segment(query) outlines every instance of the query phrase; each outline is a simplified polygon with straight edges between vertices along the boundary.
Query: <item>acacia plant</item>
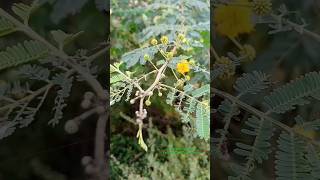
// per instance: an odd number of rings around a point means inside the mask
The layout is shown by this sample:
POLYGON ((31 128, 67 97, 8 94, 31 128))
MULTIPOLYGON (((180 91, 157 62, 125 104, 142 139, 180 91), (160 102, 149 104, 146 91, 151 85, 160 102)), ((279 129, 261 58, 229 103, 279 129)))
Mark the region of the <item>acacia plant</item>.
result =
MULTIPOLYGON (((192 1, 182 0, 164 0, 143 2, 145 1, 132 2, 135 6, 130 8, 127 4, 127 9, 122 9, 118 3, 113 3, 111 19, 115 19, 122 13, 140 13, 144 20, 140 34, 135 37, 138 41, 139 47, 134 49, 130 49, 120 57, 112 57, 115 62, 110 65, 111 88, 110 97, 111 106, 123 100, 131 104, 139 103, 139 107, 135 113, 135 118, 139 128, 137 135, 138 143, 146 152, 148 148, 143 139, 142 134, 143 121, 148 115, 146 106, 152 106, 155 102, 153 96, 166 96, 165 101, 181 115, 182 122, 189 124, 194 133, 205 140, 209 140, 210 126, 210 117, 209 95, 210 91, 209 80, 209 5, 209 1, 201 0, 192 1), (138 72, 139 68, 144 70, 138 72)), ((111 38, 111 43, 116 44, 116 39, 111 38)))
MULTIPOLYGON (((320 36, 306 29, 308 24, 297 11, 291 11, 283 4, 276 6, 269 0, 255 0, 251 1, 245 0, 223 1, 213 1, 213 15, 214 25, 213 33, 217 34, 216 39, 220 38, 230 42, 236 47, 221 57, 215 42, 212 50, 215 61, 213 65, 212 76, 215 82, 212 90, 215 102, 215 123, 216 127, 214 131, 212 148, 214 156, 214 164, 223 168, 228 175, 228 179, 248 180, 253 179, 261 179, 266 176, 261 174, 260 168, 270 164, 271 168, 264 168, 265 173, 270 177, 280 180, 307 179, 319 179, 320 158, 319 153, 320 145, 315 136, 319 129, 319 119, 308 115, 307 109, 312 111, 317 109, 316 103, 320 100, 319 96, 320 90, 320 72, 309 72, 289 82, 285 82, 285 78, 280 78, 277 83, 273 80, 278 77, 271 74, 278 71, 274 70, 286 65, 285 60, 295 46, 289 43, 285 44, 287 50, 283 51, 279 47, 278 43, 285 41, 290 41, 290 38, 280 39, 281 42, 275 41, 269 46, 279 53, 283 53, 276 62, 269 56, 259 56, 256 52, 257 47, 245 43, 241 35, 253 36, 254 30, 267 24, 268 34, 278 39, 277 35, 293 37, 300 43, 304 42, 308 48, 298 53, 304 53, 303 62, 308 57, 310 44, 320 43, 320 36), (263 64, 253 61, 260 58, 270 64, 269 73, 263 71, 267 66, 258 67, 262 70, 252 70, 252 72, 242 74, 239 78, 235 78, 237 69, 250 63, 263 64), (232 87, 235 95, 226 91, 220 90, 219 87, 232 87), (221 105, 217 103, 222 99, 221 105), (231 82, 228 86, 225 82, 231 82)), ((217 178, 227 178, 218 172, 213 172, 217 178)), ((296 65, 300 62, 293 58, 291 65, 296 65)))
POLYGON ((83 114, 78 115, 65 123, 65 130, 70 133, 75 133, 79 128, 81 122, 90 116, 97 115, 94 156, 92 161, 89 161, 87 156, 86 170, 92 178, 101 180, 107 177, 106 151, 105 147, 106 137, 105 133, 108 117, 106 109, 108 105, 108 92, 100 82, 96 78, 98 72, 93 62, 106 53, 108 49, 105 42, 101 42, 94 51, 83 49, 79 49, 69 54, 65 50, 66 45, 68 45, 84 32, 70 34, 58 29, 52 30, 48 39, 42 36, 28 24, 33 15, 45 1, 35 1, 29 5, 21 3, 15 3, 12 7, 12 15, 0 7, 0 36, 2 37, 14 34, 24 34, 25 40, 14 45, 7 47, 0 52, 0 71, 5 74, 4 70, 18 75, 21 78, 12 82, 8 81, 1 84, 0 89, 0 140, 14 133, 17 129, 27 127, 36 119, 36 115, 45 103, 50 103, 48 98, 51 93, 56 95, 52 109, 54 114, 47 124, 54 126, 58 124, 63 118, 63 111, 68 106, 67 100, 73 91, 73 85, 76 81, 85 83, 92 89, 83 95, 83 100, 81 105, 84 110, 83 114))

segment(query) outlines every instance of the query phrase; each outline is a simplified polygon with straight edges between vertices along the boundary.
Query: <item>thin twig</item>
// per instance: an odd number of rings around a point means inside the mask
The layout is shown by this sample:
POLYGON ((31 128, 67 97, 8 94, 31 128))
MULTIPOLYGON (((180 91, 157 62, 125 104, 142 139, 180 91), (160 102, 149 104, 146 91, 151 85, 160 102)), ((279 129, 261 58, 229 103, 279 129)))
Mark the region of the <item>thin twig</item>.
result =
POLYGON ((302 137, 317 146, 320 147, 320 143, 313 140, 297 130, 290 127, 268 116, 266 113, 259 110, 243 102, 230 94, 227 93, 222 91, 215 88, 211 88, 211 91, 215 94, 224 98, 226 98, 233 102, 234 102, 242 108, 251 113, 269 121, 277 126, 290 133, 294 133, 301 136, 302 137))

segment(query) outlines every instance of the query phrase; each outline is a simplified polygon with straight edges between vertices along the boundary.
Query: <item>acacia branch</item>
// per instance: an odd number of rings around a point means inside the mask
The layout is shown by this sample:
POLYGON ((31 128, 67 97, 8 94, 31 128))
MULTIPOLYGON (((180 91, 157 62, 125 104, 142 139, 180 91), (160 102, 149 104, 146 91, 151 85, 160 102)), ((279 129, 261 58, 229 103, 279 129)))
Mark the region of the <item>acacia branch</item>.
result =
POLYGON ((99 98, 106 100, 107 98, 106 92, 103 89, 101 85, 92 75, 87 72, 79 65, 74 62, 73 61, 71 57, 70 57, 62 51, 57 48, 50 43, 29 27, 17 20, 7 12, 0 8, 0 16, 4 17, 5 18, 11 22, 16 26, 18 30, 23 32, 31 38, 38 41, 42 42, 51 52, 52 55, 57 56, 60 58, 67 64, 71 67, 85 79, 86 81, 92 88, 95 91, 99 98))
POLYGON ((287 131, 287 132, 296 134, 312 143, 313 144, 318 146, 319 147, 320 147, 320 143, 308 137, 302 133, 295 129, 290 127, 285 124, 281 123, 281 122, 270 117, 264 112, 261 111, 249 105, 228 93, 222 91, 215 88, 211 88, 211 91, 215 94, 221 97, 226 98, 235 103, 240 107, 253 114, 259 117, 269 121, 282 129, 287 131))

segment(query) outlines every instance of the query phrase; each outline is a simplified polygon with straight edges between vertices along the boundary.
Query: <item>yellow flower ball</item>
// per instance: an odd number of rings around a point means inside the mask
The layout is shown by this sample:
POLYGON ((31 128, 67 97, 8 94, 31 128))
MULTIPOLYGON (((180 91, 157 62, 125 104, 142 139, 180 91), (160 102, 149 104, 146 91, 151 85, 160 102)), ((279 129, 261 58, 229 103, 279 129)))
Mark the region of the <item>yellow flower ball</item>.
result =
POLYGON ((150 59, 150 56, 147 54, 144 55, 144 60, 147 61, 151 60, 150 59))
POLYGON ((169 40, 167 36, 162 36, 160 40, 162 44, 167 45, 169 42, 169 40))
POLYGON ((189 62, 186 60, 181 60, 177 65, 176 67, 177 71, 178 72, 184 75, 184 74, 189 72, 190 70, 189 62))
POLYGON ((272 4, 271 0, 253 0, 252 3, 253 7, 253 11, 258 15, 263 16, 270 14, 272 10, 272 4))
POLYGON ((167 57, 168 60, 171 60, 173 57, 173 52, 168 52, 166 57, 167 57))
POLYGON ((248 33, 252 32, 254 29, 254 25, 252 19, 252 14, 253 16, 252 10, 248 1, 249 0, 238 0, 234 2, 235 5, 229 4, 230 5, 220 5, 216 8, 214 10, 214 17, 216 29, 218 33, 224 36, 227 36, 231 38, 237 37, 239 34, 248 33), (243 4, 245 5, 237 5, 235 4, 243 4))
POLYGON ((150 42, 150 44, 154 46, 158 44, 158 42, 154 37, 150 42))

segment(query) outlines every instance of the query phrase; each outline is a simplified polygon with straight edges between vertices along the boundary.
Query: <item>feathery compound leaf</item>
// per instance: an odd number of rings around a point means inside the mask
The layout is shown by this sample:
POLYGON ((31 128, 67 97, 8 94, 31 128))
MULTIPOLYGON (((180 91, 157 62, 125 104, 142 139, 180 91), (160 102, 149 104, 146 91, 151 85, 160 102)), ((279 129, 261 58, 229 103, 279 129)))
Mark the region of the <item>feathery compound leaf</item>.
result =
POLYGON ((314 146, 310 144, 309 143, 307 150, 308 151, 307 158, 310 164, 311 168, 311 174, 314 179, 318 179, 320 176, 320 159, 319 152, 317 152, 314 146))
POLYGON ((310 168, 308 163, 305 157, 306 145, 304 141, 301 138, 297 137, 293 134, 289 134, 285 132, 282 132, 277 142, 278 142, 278 146, 279 150, 276 153, 276 159, 278 159, 274 162, 276 163, 275 169, 276 169, 277 180, 291 180, 295 179, 297 180, 312 179, 310 173, 310 168))
POLYGON ((9 47, 4 51, 0 52, 0 71, 4 69, 10 68, 16 66, 36 60, 37 60, 44 57, 48 53, 48 49, 43 45, 40 43, 36 41, 26 41, 22 44, 20 44, 10 47, 9 47))
MULTIPOLYGON (((142 48, 136 49, 130 52, 126 53, 122 56, 121 60, 126 63, 127 68, 129 68, 133 66, 139 62, 141 63, 139 64, 145 64, 144 55, 147 54, 149 55, 152 60, 154 56, 158 51, 158 47, 160 47, 160 45, 158 46, 154 46, 142 48)), ((166 49, 165 47, 164 49, 166 49)))
POLYGON ((296 123, 306 131, 316 131, 320 129, 320 119, 316 119, 311 121, 306 121, 299 115, 296 117, 295 118, 296 123))
POLYGON ((272 152, 270 148, 271 144, 269 142, 272 136, 272 125, 269 121, 262 119, 258 119, 257 117, 253 116, 246 121, 247 128, 241 130, 242 133, 255 137, 254 143, 252 145, 248 145, 241 143, 236 143, 237 147, 234 151, 238 155, 247 157, 250 160, 254 160, 258 162, 258 163, 262 163, 263 160, 267 160, 268 158, 268 154, 272 152))
POLYGON ((35 0, 35 4, 34 2, 31 6, 21 3, 14 3, 14 5, 12 7, 13 12, 17 15, 26 23, 29 21, 30 16, 32 12, 38 5, 35 0))
POLYGON ((203 96, 210 93, 210 85, 208 84, 203 86, 202 87, 197 89, 192 92, 192 96, 196 98, 203 96))
POLYGON ((30 79, 45 81, 48 81, 50 73, 49 69, 40 66, 34 65, 26 65, 24 66, 23 66, 19 69, 19 73, 23 76, 24 76, 30 79))
POLYGON ((9 21, 7 19, 1 18, 0 19, 0 37, 11 33, 16 31, 16 29, 14 25, 9 21))
POLYGON ((282 113, 283 113, 289 110, 295 109, 295 105, 303 105, 309 103, 309 101, 305 98, 310 97, 312 97, 317 99, 320 100, 320 74, 316 72, 311 72, 306 75, 302 78, 292 82, 277 89, 268 96, 267 95, 264 99, 264 104, 268 107, 269 111, 269 112, 282 113))
POLYGON ((208 140, 210 135, 210 114, 209 107, 205 105, 202 103, 198 103, 196 110, 196 127, 197 135, 201 138, 208 140))
POLYGON ((242 77, 238 78, 234 86, 235 90, 236 90, 241 94, 246 94, 248 93, 255 94, 268 87, 269 83, 269 76, 261 72, 255 71, 252 73, 248 74, 244 74, 242 77))

